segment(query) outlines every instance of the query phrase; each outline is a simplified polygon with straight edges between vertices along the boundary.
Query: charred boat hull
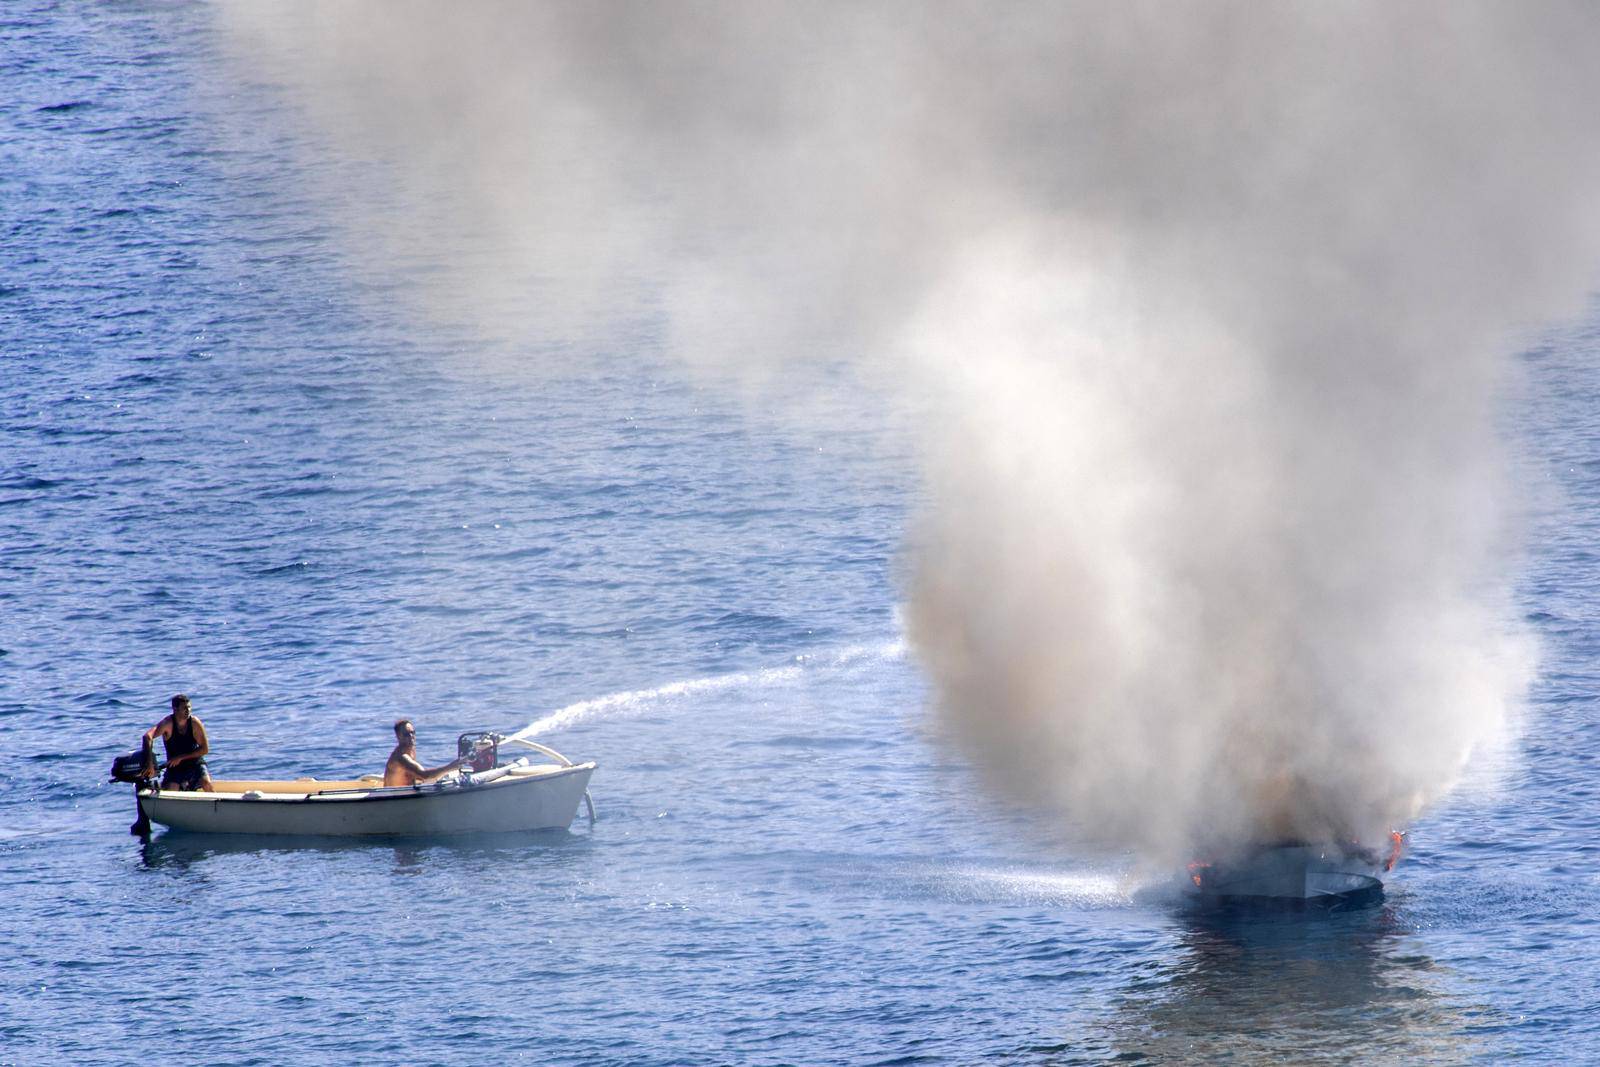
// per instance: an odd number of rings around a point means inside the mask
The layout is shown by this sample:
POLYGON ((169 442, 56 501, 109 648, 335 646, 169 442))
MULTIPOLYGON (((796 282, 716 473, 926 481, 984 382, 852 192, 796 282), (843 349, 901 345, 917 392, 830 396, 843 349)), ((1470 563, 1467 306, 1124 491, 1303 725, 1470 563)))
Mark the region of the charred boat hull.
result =
POLYGON ((1368 851, 1333 845, 1296 844, 1259 847, 1215 862, 1199 862, 1189 865, 1190 895, 1204 903, 1291 906, 1356 906, 1381 900, 1383 893, 1379 862, 1368 851))

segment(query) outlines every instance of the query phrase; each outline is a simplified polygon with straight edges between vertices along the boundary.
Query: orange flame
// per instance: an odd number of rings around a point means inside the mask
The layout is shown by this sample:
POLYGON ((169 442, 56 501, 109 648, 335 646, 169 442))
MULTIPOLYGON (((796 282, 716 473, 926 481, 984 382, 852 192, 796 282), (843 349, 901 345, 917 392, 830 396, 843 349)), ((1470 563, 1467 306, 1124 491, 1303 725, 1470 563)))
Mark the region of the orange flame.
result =
POLYGON ((1401 857, 1403 851, 1405 834, 1400 831, 1391 831, 1390 836, 1392 844, 1390 852, 1384 864, 1383 869, 1386 873, 1392 870, 1401 857))

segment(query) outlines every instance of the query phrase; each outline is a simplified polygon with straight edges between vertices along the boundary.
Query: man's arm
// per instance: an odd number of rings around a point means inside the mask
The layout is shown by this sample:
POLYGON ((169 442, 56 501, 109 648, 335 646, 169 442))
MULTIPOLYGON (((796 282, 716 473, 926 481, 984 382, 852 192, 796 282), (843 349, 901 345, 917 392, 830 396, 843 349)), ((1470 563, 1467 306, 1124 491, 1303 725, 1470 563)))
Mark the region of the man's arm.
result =
POLYGON ((170 736, 171 722, 171 715, 162 718, 159 722, 144 733, 142 743, 142 749, 144 756, 144 765, 148 773, 153 773, 155 765, 154 748, 154 741, 156 737, 164 738, 170 736))
POLYGON ((458 759, 447 764, 429 769, 424 767, 412 756, 403 754, 399 758, 400 762, 414 775, 424 782, 430 780, 462 765, 464 760, 458 759))

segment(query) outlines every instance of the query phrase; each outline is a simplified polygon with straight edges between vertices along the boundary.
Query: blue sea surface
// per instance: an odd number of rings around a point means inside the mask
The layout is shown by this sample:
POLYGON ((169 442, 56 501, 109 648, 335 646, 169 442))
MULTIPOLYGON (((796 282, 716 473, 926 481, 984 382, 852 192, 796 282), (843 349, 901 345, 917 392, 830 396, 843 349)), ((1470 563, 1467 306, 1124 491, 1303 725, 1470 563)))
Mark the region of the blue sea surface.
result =
POLYGON ((694 379, 664 361, 648 314, 631 317, 632 340, 572 352, 568 371, 528 374, 473 358, 474 337, 397 308, 342 247, 283 102, 226 70, 208 8, 165 4, 62 5, 24 0, 0 8, 0 810, 0 1064, 125 1063, 147 1059, 225 1063, 1193 1063, 1600 1061, 1600 815, 1595 802, 1600 634, 1600 315, 1520 357, 1531 383, 1511 416, 1545 509, 1533 524, 1523 606, 1544 640, 1544 666, 1523 737, 1485 782, 1422 819, 1382 905, 1343 914, 1226 916, 1189 911, 1118 866, 1062 854, 1034 817, 997 806, 931 724, 925 686, 897 625, 897 554, 917 492, 907 443, 867 394, 842 390, 825 431, 694 379), (319 843, 128 833, 133 798, 105 772, 181 689, 208 726, 220 777, 343 776, 380 768, 398 714, 416 719, 424 761, 448 758, 457 731, 552 722, 539 739, 600 766, 591 786, 600 817, 556 833, 448 841, 319 843))

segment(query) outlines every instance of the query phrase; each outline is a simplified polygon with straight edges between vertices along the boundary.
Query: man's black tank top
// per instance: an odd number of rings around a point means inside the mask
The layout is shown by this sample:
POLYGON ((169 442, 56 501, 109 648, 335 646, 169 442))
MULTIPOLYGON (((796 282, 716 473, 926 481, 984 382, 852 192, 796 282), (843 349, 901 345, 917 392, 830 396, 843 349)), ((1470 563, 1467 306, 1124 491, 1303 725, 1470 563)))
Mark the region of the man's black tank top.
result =
POLYGON ((200 746, 194 735, 194 719, 192 714, 188 720, 186 729, 180 729, 175 718, 170 735, 165 738, 165 746, 168 762, 175 758, 189 754, 198 750, 200 746))

